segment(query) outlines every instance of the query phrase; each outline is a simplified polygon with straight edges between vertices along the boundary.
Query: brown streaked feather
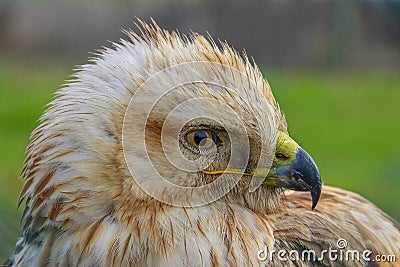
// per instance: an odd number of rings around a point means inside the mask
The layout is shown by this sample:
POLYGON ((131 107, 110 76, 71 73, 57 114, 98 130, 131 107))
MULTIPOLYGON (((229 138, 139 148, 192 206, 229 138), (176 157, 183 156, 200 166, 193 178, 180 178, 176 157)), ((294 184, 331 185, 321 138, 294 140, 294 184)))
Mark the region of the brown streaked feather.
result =
MULTIPOLYGON (((309 248, 318 251, 335 244, 338 237, 346 238, 350 245, 358 249, 370 248, 375 253, 393 253, 399 257, 399 228, 387 215, 359 196, 342 190, 325 187, 319 204, 314 211, 309 210, 309 194, 290 192, 284 197, 280 189, 262 186, 252 194, 245 188, 235 188, 226 196, 207 205, 192 208, 171 206, 160 202, 145 193, 132 178, 124 158, 122 143, 122 131, 125 112, 132 97, 143 83, 153 74, 177 64, 199 62, 219 63, 235 69, 242 75, 229 77, 217 69, 210 68, 196 75, 191 72, 185 73, 203 81, 212 78, 232 87, 238 91, 215 94, 209 89, 205 94, 228 104, 241 115, 254 131, 257 115, 264 119, 273 118, 273 126, 287 132, 287 125, 269 86, 256 65, 251 63, 246 55, 240 55, 226 43, 222 43, 220 49, 213 41, 196 34, 185 36, 163 30, 153 21, 153 26, 140 21, 142 37, 131 31, 126 33, 131 42, 123 41, 112 48, 106 48, 87 64, 79 68, 73 79, 57 92, 41 120, 41 124, 32 134, 21 176, 25 183, 21 191, 18 206, 25 202, 23 233, 8 264, 15 266, 47 265, 52 266, 199 266, 265 266, 301 266, 335 264, 330 262, 281 262, 275 258, 270 262, 258 261, 257 252, 265 247, 269 249, 302 250, 309 248), (272 108, 266 112, 258 102, 267 102, 272 108)), ((160 135, 165 116, 148 119, 147 131, 154 151, 161 150, 160 135)), ((263 135, 261 131, 252 134, 258 138, 263 135)), ((177 77, 167 76, 163 79, 173 79, 177 77)), ((264 140, 270 143, 275 140, 264 140)))
MULTIPOLYGON (((347 249, 356 250, 360 252, 367 250, 371 250, 374 255, 395 255, 399 260, 400 254, 400 235, 399 224, 393 220, 371 203, 357 194, 340 189, 327 186, 324 186, 322 192, 319 204, 314 211, 309 211, 310 195, 304 192, 290 192, 284 198, 287 205, 268 217, 271 221, 274 229, 274 235, 276 239, 299 247, 300 251, 304 248, 312 249, 318 253, 329 248, 337 249, 336 243, 338 239, 344 238, 348 243, 347 249)), ((342 261, 340 265, 350 266, 359 265, 364 267, 363 263, 347 262, 342 261)), ((337 260, 329 263, 329 259, 326 257, 323 262, 328 266, 338 264, 337 260)), ((287 249, 282 243, 278 243, 278 248, 287 249)))

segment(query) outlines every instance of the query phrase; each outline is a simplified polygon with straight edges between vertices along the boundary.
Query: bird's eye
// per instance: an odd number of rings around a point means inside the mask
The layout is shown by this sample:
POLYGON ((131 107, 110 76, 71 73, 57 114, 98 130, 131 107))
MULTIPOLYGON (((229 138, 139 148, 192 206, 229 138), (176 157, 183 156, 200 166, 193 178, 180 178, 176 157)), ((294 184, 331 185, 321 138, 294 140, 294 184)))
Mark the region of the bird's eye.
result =
POLYGON ((216 136, 212 131, 208 130, 198 130, 190 132, 187 135, 187 140, 192 146, 201 150, 207 149, 211 148, 214 144, 218 144, 218 142, 216 142, 217 137, 216 136))

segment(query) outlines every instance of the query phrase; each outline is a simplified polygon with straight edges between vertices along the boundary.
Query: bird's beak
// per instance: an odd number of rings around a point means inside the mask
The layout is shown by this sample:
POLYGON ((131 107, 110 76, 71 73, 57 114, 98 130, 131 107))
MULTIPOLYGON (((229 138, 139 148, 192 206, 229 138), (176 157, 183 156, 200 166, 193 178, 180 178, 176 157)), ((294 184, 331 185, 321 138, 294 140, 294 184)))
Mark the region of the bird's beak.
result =
POLYGON ((217 174, 227 173, 252 176, 265 178, 262 184, 265 185, 280 187, 298 191, 310 191, 312 199, 312 209, 314 209, 318 202, 320 197, 322 185, 319 171, 314 161, 308 153, 303 149, 292 139, 286 134, 278 130, 277 137, 275 155, 271 169, 262 168, 258 168, 250 172, 244 172, 239 169, 211 170, 201 170, 202 173, 214 175, 217 174))
POLYGON ((263 184, 285 188, 298 191, 310 191, 312 199, 312 209, 314 209, 318 202, 320 197, 322 185, 319 171, 316 164, 309 154, 296 143, 296 142, 283 132, 279 131, 278 130, 275 156, 273 164, 267 175, 263 184))

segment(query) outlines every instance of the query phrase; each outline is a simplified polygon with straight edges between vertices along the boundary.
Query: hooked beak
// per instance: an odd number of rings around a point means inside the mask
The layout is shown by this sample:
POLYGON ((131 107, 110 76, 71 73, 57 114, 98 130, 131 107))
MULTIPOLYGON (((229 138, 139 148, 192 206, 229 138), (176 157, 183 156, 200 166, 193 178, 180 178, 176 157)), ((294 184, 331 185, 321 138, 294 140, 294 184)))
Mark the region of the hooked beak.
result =
POLYGON ((296 143, 296 142, 283 132, 278 131, 277 136, 277 141, 274 162, 263 184, 285 188, 298 191, 310 191, 312 199, 312 209, 314 209, 318 202, 320 197, 322 185, 319 171, 316 164, 309 154, 296 143))
POLYGON ((320 197, 322 185, 319 171, 316 164, 309 154, 303 149, 292 139, 286 134, 278 130, 277 137, 275 155, 271 169, 262 168, 258 168, 250 172, 244 172, 239 169, 211 170, 201 170, 202 173, 215 175, 218 174, 227 173, 260 177, 265 177, 265 178, 262 184, 265 185, 285 188, 297 191, 310 191, 312 199, 312 210, 316 207, 320 197))

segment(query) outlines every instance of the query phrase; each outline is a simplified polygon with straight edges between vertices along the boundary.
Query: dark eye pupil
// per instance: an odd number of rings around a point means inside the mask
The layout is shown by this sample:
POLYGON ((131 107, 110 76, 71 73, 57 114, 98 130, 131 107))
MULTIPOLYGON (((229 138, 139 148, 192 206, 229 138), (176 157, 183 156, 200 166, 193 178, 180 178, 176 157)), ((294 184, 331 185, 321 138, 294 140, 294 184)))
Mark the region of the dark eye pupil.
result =
POLYGON ((206 132, 201 130, 200 131, 196 131, 194 135, 194 140, 197 145, 200 145, 200 143, 202 140, 207 138, 208 136, 206 132))

